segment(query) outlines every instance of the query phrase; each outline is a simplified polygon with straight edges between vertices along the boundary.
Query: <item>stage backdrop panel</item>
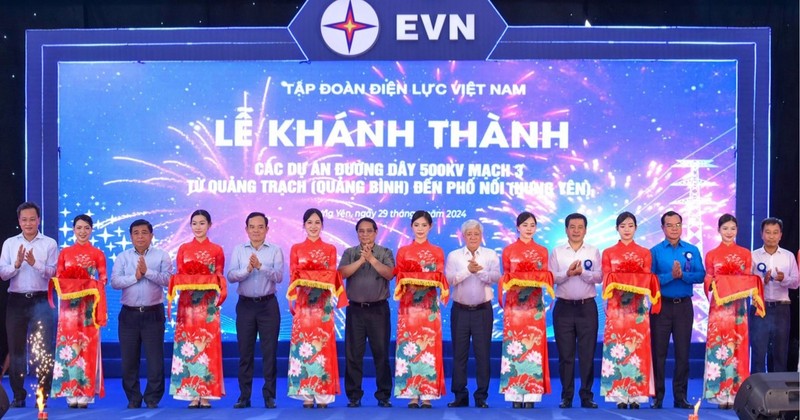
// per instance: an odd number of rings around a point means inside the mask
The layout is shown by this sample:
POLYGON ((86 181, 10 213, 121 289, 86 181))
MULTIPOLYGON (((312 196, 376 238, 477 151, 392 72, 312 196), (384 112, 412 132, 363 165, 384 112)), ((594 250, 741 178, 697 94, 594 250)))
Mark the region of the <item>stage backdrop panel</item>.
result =
MULTIPOLYGON (((179 245, 192 239, 189 216, 198 207, 210 211, 214 223, 208 236, 230 254, 236 244, 246 241, 245 216, 252 211, 263 211, 270 218, 268 239, 288 255, 291 245, 304 239, 301 216, 308 207, 320 208, 326 217, 323 238, 341 252, 357 243, 355 221, 370 216, 379 224, 378 243, 393 249, 411 242, 410 215, 417 209, 429 210, 435 219, 430 241, 449 252, 463 245, 458 229, 468 218, 483 222, 485 245, 499 252, 516 239, 515 217, 524 209, 538 216, 537 241, 550 249, 566 240, 562 222, 567 214, 580 211, 589 218, 587 241, 603 249, 617 242, 614 220, 621 211, 635 212, 640 223, 636 241, 649 248, 663 239, 659 218, 667 209, 683 214, 684 238, 706 252, 717 245, 716 220, 725 211, 739 215, 739 242, 753 246, 752 226, 769 213, 769 28, 646 28, 508 27, 488 0, 390 2, 372 6, 368 2, 308 0, 287 28, 226 28, 58 30, 27 31, 26 197, 42 204, 43 230, 65 248, 74 242, 70 223, 77 214, 88 213, 96 220, 93 243, 105 252, 110 262, 131 245, 128 228, 133 219, 146 218, 155 226, 155 245, 175 255, 179 245)), ((694 341, 704 341, 708 303, 699 287, 695 289, 694 341)), ((284 313, 280 339, 289 339, 291 318, 286 299, 288 265, 277 294, 284 313)), ((234 287, 222 310, 224 340, 234 341, 234 287)), ((110 323, 103 340, 114 341, 120 293, 109 290, 110 323)), ((495 302, 495 339, 500 340, 502 312, 495 302)), ((344 310, 336 315, 339 338, 343 335, 344 310)), ((450 326, 444 325, 444 340, 449 340, 450 326)))

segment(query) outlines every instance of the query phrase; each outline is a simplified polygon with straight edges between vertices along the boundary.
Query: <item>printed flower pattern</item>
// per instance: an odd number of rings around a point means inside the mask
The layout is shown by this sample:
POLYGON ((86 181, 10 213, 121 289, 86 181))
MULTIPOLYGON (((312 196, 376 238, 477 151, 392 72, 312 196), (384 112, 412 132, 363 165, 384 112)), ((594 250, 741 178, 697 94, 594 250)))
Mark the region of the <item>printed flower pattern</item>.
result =
POLYGON ((420 363, 426 364, 430 366, 435 366, 436 358, 431 352, 426 352, 421 355, 420 359, 420 363))
POLYGON ((516 357, 522 354, 524 349, 523 348, 522 344, 518 341, 513 341, 509 343, 508 344, 506 348, 507 353, 511 356, 516 357))
MULTIPOLYGON (((222 378, 222 359, 220 309, 217 305, 221 293, 215 290, 186 290, 180 291, 178 300, 176 328, 174 338, 172 364, 169 388, 169 393, 177 399, 190 400, 198 397, 209 398, 219 398, 225 394, 222 378)), ((198 242, 197 240, 181 245, 178 252, 178 273, 182 275, 206 276, 223 270, 224 260, 221 247, 208 241, 198 242)))
POLYGON ((397 359, 395 365, 395 376, 400 377, 401 377, 405 376, 408 372, 408 364, 405 360, 401 359, 397 359))
POLYGON ((319 270, 328 269, 330 268, 330 264, 329 257, 324 250, 319 249, 315 249, 308 252, 307 256, 300 258, 300 266, 304 269, 311 270, 315 269, 319 270))
MULTIPOLYGON (((405 308, 404 316, 398 316, 398 333, 397 343, 398 349, 395 360, 396 370, 395 395, 402 398, 412 398, 421 395, 434 395, 439 396, 439 387, 438 383, 441 379, 442 357, 440 336, 441 330, 441 320, 438 305, 435 313, 430 305, 427 311, 405 308), (436 318, 432 323, 429 319, 429 312, 436 318)), ((431 300, 435 302, 436 288, 423 288, 434 295, 431 300)), ((412 288, 407 288, 406 294, 413 294, 412 288)))
POLYGON ((207 266, 209 273, 214 273, 216 266, 216 258, 208 250, 202 249, 204 250, 199 250, 194 253, 193 261, 197 261, 207 266))
POLYGON ((641 365, 641 361, 640 357, 636 354, 632 354, 630 358, 629 359, 629 363, 638 369, 641 365))
POLYGON ((80 254, 75 257, 75 264, 82 268, 86 270, 90 278, 97 279, 98 271, 93 257, 87 254, 80 254))
MULTIPOLYGON (((549 391, 549 378, 546 372, 547 345, 546 340, 545 308, 542 289, 537 287, 520 287, 516 286, 506 291, 503 321, 503 335, 500 384, 500 392, 507 395, 543 394, 549 391)), ((518 243, 507 248, 510 273, 524 273, 544 270, 547 266, 547 257, 533 248, 521 249, 515 248, 518 243)))
MULTIPOLYGON (((444 392, 444 380, 441 335, 441 313, 437 297, 438 291, 436 287, 428 287, 416 285, 404 285, 399 301, 397 336, 397 349, 395 359, 395 380, 394 395, 400 398, 416 398, 422 396, 438 399, 444 392)), ((429 244, 415 244, 398 249, 396 271, 410 273, 419 272, 430 273, 442 271, 444 256, 442 250, 429 244)))
MULTIPOLYGON (((104 396, 103 377, 98 371, 100 338, 99 328, 95 324, 94 304, 96 297, 92 294, 59 301, 59 319, 56 336, 56 344, 53 363, 53 380, 50 392, 50 397, 104 396)), ((59 256, 57 276, 63 292, 69 281, 93 279, 98 281, 98 290, 102 288, 106 280, 105 257, 102 251, 89 245, 77 244, 64 249, 59 256)))
POLYGON ((403 347, 403 352, 404 356, 411 358, 417 354, 418 352, 418 347, 416 343, 406 343, 403 347))
POLYGON ((721 375, 719 363, 707 362, 705 366, 705 379, 709 381, 714 381, 719 379, 721 375))
MULTIPOLYGON (((651 356, 649 310, 647 298, 642 295, 615 289, 606 304, 606 321, 604 332, 601 371, 601 394, 608 400, 620 402, 632 401, 638 398, 650 396, 651 356)), ((603 271, 617 273, 639 273, 648 272, 650 263, 648 250, 635 244, 625 245, 620 243, 603 253, 603 271)))
MULTIPOLYGON (((80 326, 80 330, 68 331, 62 328, 57 337, 55 354, 53 384, 51 393, 53 397, 93 396, 97 387, 94 374, 98 361, 96 350, 99 345, 99 335, 94 336, 97 330, 90 321, 88 325, 84 325, 83 320, 87 318, 80 303, 83 299, 72 299, 78 304, 74 306, 68 304, 60 313, 65 316, 59 322, 66 324, 80 326), (83 355, 95 354, 88 361, 83 355), (89 329, 90 334, 83 333, 89 329)), ((92 297, 86 299, 91 301, 92 297)))
POLYGON ((183 371, 183 363, 182 359, 178 358, 173 358, 171 365, 171 373, 174 375, 180 375, 183 371))
POLYGON ((336 363, 335 344, 335 333, 333 328, 332 305, 305 305, 299 297, 293 321, 293 330, 289 353, 290 361, 289 365, 288 390, 289 395, 332 395, 337 393, 337 384, 333 383, 335 377, 330 373, 339 371, 332 365, 336 363), (329 321, 322 321, 324 313, 329 321))
POLYGON ((536 249, 526 249, 525 250, 514 256, 510 259, 511 263, 511 267, 510 272, 514 273, 521 272, 529 272, 538 271, 546 268, 546 256, 542 256, 536 249))
MULTIPOLYGON (((712 297, 710 301, 707 333, 703 397, 714 403, 727 403, 732 402, 740 387, 749 374, 749 353, 747 307, 747 299, 743 298, 719 305, 712 297)), ((738 246, 727 246, 723 244, 708 253, 705 260, 708 276, 723 275, 732 276, 743 275, 749 272, 752 265, 750 251, 738 246)))
POLYGON ((518 395, 533 394, 542 394, 545 388, 545 382, 543 358, 546 353, 546 328, 544 324, 544 316, 537 320, 535 316, 536 311, 544 311, 540 288, 535 299, 520 299, 519 295, 526 292, 530 293, 530 288, 521 288, 515 287, 508 291, 504 311, 504 331, 502 349, 502 359, 508 367, 501 370, 500 393, 506 393, 511 392, 518 395))
MULTIPOLYGON (((740 372, 741 367, 738 363, 736 356, 737 352, 745 358, 741 360, 748 360, 748 353, 746 313, 746 307, 745 298, 722 305, 711 304, 713 310, 709 310, 709 316, 706 349, 706 366, 704 388, 704 398, 725 401, 729 398, 733 398, 747 375, 740 372)), ((744 363, 745 368, 749 369, 748 363, 744 363)))
POLYGON ((630 398, 649 396, 649 363, 651 359, 650 348, 648 307, 644 296, 620 291, 614 291, 613 296, 609 299, 606 312, 607 322, 604 334, 601 386, 601 394, 607 396, 613 390, 616 397, 624 401, 630 398), (642 359, 647 361, 647 371, 642 370, 642 359))
MULTIPOLYGON (((339 378, 337 361, 334 310, 334 301, 331 291, 309 286, 297 285, 295 305, 293 310, 292 329, 289 352, 288 395, 294 396, 334 395, 339 393, 339 378)), ((334 247, 321 241, 308 241, 292 246, 290 271, 306 270, 311 275, 316 272, 335 269, 336 263, 336 255, 334 247)))
POLYGON ((607 378, 612 376, 615 372, 614 364, 611 360, 603 358, 602 361, 601 375, 603 378, 607 378))
POLYGON ((288 376, 292 377, 296 377, 300 375, 301 371, 301 364, 299 360, 294 358, 290 358, 289 363, 289 365, 288 376))
POLYGON ((171 395, 182 395, 188 397, 205 397, 216 396, 211 393, 220 378, 218 373, 210 369, 209 362, 211 358, 208 353, 213 349, 213 334, 205 328, 185 329, 181 331, 176 331, 175 342, 175 351, 173 352, 170 388, 171 395))
POLYGON ((614 272, 623 273, 640 273, 644 271, 644 260, 638 255, 634 252, 627 252, 622 254, 622 259, 617 260, 612 262, 614 272))

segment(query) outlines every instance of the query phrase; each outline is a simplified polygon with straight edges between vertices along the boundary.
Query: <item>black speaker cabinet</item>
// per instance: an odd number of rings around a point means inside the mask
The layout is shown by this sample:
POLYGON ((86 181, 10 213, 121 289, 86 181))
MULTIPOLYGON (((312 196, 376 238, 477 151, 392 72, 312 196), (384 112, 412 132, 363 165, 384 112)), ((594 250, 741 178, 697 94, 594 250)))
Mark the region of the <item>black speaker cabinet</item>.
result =
POLYGON ((800 374, 796 372, 782 372, 780 373, 759 373, 749 376, 741 386, 734 400, 734 409, 740 419, 798 419, 800 408, 800 374))

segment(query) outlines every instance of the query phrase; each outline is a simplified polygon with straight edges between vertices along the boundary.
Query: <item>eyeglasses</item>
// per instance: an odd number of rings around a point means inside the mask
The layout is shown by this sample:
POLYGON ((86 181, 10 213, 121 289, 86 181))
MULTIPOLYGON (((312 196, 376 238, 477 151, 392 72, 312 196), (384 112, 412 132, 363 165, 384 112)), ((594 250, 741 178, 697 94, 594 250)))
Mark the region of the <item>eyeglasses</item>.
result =
POLYGON ((664 225, 667 229, 677 228, 681 228, 682 227, 682 223, 670 224, 672 223, 668 223, 664 225))
POLYGON ((372 234, 376 232, 376 230, 372 229, 366 229, 364 230, 357 230, 357 233, 360 235, 365 235, 372 234))

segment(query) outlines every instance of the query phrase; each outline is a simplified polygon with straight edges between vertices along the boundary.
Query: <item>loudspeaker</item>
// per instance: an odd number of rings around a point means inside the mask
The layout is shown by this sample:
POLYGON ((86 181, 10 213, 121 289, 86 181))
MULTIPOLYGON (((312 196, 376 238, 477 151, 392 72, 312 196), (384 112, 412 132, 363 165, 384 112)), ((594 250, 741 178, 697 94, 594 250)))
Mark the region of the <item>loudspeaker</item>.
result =
POLYGON ((800 411, 800 375, 796 372, 782 372, 780 373, 759 373, 749 376, 742 384, 734 400, 734 409, 740 419, 797 419, 800 411))

